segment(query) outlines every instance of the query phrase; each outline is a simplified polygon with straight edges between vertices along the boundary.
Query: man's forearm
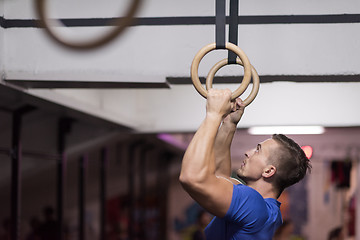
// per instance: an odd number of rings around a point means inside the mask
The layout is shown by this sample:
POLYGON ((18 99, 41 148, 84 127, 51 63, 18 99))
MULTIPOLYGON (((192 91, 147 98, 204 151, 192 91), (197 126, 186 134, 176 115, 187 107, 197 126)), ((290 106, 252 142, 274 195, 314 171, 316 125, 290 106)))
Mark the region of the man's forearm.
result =
POLYGON ((216 137, 214 148, 215 153, 216 171, 216 175, 224 176, 227 177, 231 176, 231 152, 230 150, 232 141, 236 130, 236 126, 234 123, 226 122, 225 121, 220 128, 216 137))

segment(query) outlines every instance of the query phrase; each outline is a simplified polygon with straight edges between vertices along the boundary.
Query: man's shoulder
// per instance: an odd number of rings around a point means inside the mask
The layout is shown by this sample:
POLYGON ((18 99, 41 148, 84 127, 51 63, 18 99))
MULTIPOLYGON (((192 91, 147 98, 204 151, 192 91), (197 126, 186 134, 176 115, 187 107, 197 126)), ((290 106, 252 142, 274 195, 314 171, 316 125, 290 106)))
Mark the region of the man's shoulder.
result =
POLYGON ((228 211, 226 216, 226 220, 242 225, 245 228, 253 229, 256 232, 263 228, 264 225, 272 214, 270 213, 269 209, 265 200, 260 193, 253 188, 245 185, 240 184, 238 185, 234 185, 233 197, 231 205, 228 211))
POLYGON ((250 206, 256 205, 257 209, 261 209, 265 210, 267 204, 266 204, 265 200, 260 193, 253 188, 246 185, 238 184, 240 185, 234 185, 232 203, 236 205, 239 204, 240 206, 245 204, 250 206))
POLYGON ((237 191, 244 191, 248 194, 254 194, 256 196, 263 198, 261 194, 258 191, 251 187, 241 183, 239 184, 235 184, 234 187, 237 191))
POLYGON ((280 207, 281 203, 277 200, 273 198, 266 198, 264 199, 266 203, 268 206, 268 208, 272 208, 276 210, 278 210, 280 207))

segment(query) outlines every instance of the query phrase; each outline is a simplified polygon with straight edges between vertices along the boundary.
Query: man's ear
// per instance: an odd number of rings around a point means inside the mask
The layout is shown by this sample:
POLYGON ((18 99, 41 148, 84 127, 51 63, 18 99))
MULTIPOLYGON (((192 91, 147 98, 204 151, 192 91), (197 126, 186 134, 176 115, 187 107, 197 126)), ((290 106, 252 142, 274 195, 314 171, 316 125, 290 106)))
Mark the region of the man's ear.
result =
POLYGON ((276 172, 277 169, 276 168, 274 165, 267 165, 264 169, 263 173, 262 174, 263 177, 265 178, 269 178, 273 176, 276 172))

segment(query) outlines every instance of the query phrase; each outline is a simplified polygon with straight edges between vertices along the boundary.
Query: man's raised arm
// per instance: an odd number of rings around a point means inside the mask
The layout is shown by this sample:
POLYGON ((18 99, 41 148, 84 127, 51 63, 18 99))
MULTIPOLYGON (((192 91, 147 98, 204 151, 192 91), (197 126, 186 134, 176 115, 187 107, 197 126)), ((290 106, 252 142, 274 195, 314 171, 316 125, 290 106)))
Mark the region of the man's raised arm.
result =
POLYGON ((230 113, 233 104, 230 100, 231 96, 231 90, 218 90, 210 89, 208 93, 206 109, 206 116, 204 120, 194 136, 187 149, 183 158, 181 171, 179 179, 184 188, 194 200, 198 202, 201 206, 214 215, 224 217, 231 203, 233 184, 227 180, 215 176, 216 165, 215 163, 214 144, 218 129, 224 117, 230 113))

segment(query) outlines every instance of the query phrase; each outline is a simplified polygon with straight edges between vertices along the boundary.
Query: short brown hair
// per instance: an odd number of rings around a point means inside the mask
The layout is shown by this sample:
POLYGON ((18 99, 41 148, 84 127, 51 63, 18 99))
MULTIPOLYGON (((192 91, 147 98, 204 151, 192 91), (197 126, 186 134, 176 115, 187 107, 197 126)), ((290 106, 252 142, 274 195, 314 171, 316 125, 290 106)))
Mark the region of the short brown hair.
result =
POLYGON ((298 144, 291 139, 282 134, 275 134, 271 137, 280 145, 279 152, 275 155, 276 159, 274 159, 277 170, 275 176, 275 186, 278 190, 280 195, 285 188, 290 186, 298 182, 303 179, 308 171, 310 172, 311 168, 310 160, 306 156, 304 152, 298 144))

